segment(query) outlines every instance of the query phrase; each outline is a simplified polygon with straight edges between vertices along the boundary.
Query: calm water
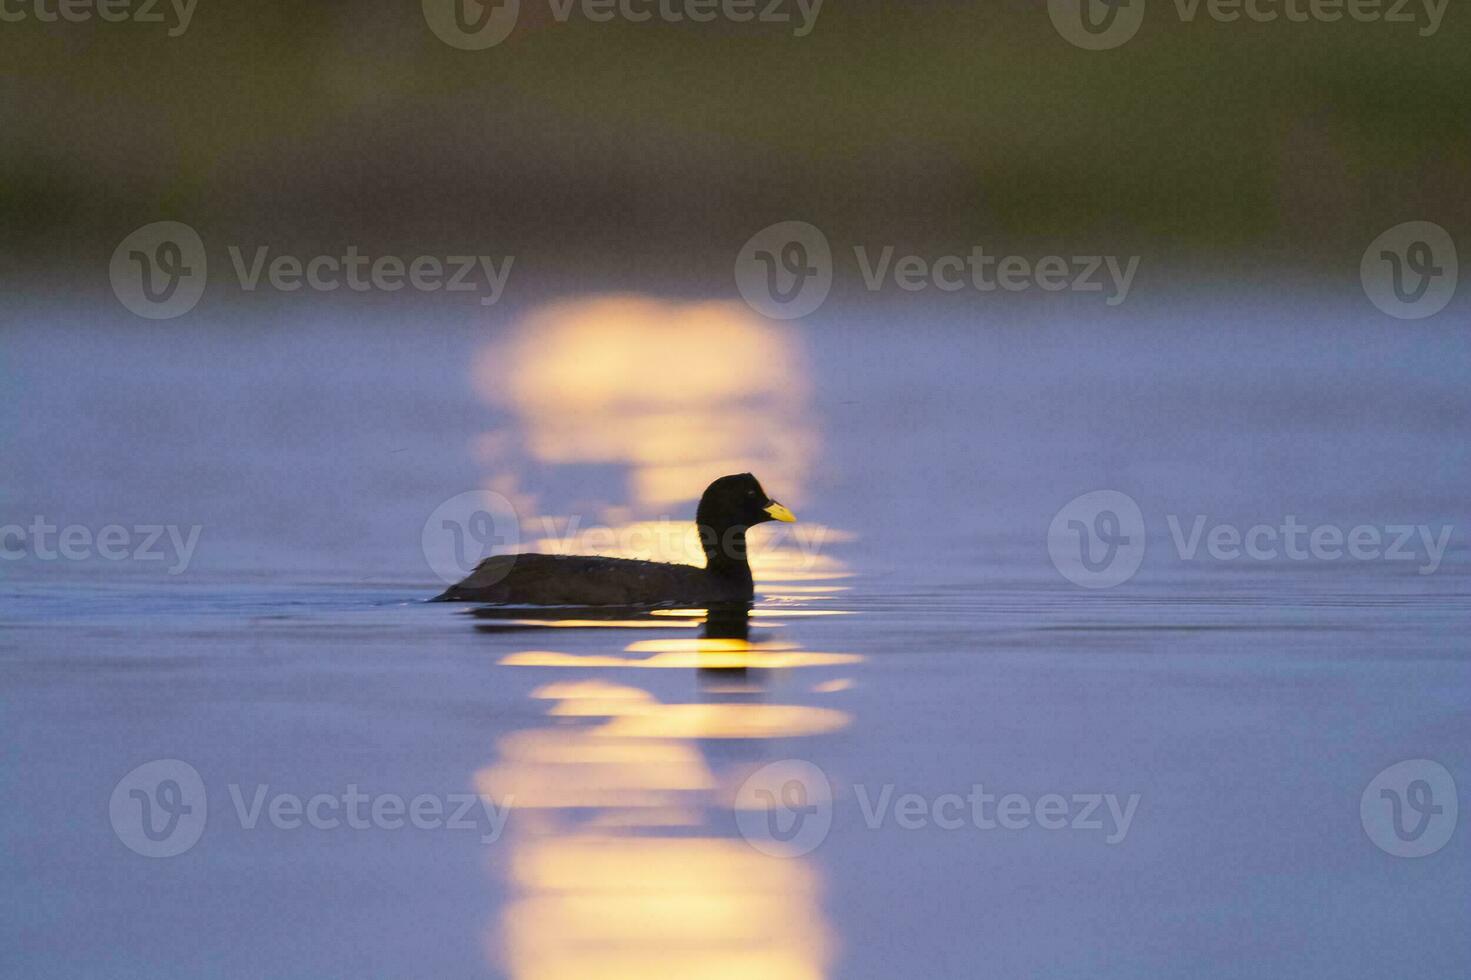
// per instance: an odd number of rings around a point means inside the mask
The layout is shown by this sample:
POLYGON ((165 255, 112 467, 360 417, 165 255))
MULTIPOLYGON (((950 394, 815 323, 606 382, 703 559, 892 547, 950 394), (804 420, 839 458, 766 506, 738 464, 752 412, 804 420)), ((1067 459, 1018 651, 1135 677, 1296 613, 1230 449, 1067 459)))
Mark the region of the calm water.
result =
POLYGON ((775 327, 728 307, 606 297, 496 316, 351 315, 309 306, 158 324, 35 306, 6 335, 3 524, 79 525, 74 560, 10 535, 0 635, 6 785, 3 973, 13 976, 659 976, 1450 977, 1471 974, 1468 824, 1441 783, 1365 793, 1387 766, 1425 759, 1471 787, 1468 376, 1464 315, 1408 325, 1306 294, 1269 303, 1201 299, 919 315, 902 304, 775 327), (747 633, 687 611, 653 617, 504 620, 428 603, 457 533, 493 538, 435 508, 468 490, 495 491, 520 515, 513 545, 678 556, 693 497, 711 476, 749 468, 802 519, 758 554, 759 601, 747 633), (1132 498, 1146 528, 1137 573, 1109 588, 1078 587, 1051 560, 1048 527, 1069 501, 1101 489, 1132 498), (1264 537, 1260 557, 1211 557, 1211 528, 1279 527, 1291 517, 1308 529, 1371 527, 1382 540, 1374 557, 1293 557, 1264 537), (119 781, 152 760, 175 760, 143 782, 119 781), (1383 836, 1392 801, 1411 840, 1383 836), (126 558, 97 556, 108 524, 126 558), (1445 840, 1422 858, 1392 851, 1445 840), (1384 556, 1405 525, 1404 559, 1384 556))

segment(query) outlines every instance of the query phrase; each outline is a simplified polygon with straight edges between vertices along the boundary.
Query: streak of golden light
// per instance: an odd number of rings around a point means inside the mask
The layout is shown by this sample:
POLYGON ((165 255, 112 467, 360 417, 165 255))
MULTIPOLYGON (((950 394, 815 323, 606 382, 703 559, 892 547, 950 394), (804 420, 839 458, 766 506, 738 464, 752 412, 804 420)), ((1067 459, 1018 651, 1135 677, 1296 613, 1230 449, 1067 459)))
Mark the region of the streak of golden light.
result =
POLYGON ((616 738, 725 739, 770 739, 824 734, 840 730, 849 724, 851 716, 835 709, 789 705, 720 703, 667 704, 653 712, 615 717, 591 731, 595 736, 616 738))

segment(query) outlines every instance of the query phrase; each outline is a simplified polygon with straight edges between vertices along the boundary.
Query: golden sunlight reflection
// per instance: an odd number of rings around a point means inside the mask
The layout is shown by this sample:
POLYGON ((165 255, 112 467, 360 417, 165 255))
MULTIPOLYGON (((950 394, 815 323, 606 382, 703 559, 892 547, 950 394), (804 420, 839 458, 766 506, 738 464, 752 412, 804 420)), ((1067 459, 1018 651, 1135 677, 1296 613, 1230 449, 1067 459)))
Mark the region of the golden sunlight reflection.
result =
MULTIPOLYGON (((822 912, 822 879, 812 859, 772 857, 737 835, 734 802, 741 782, 790 739, 816 739, 847 728, 852 716, 836 707, 767 703, 767 671, 848 671, 863 658, 851 653, 810 651, 768 635, 788 617, 843 614, 808 605, 841 593, 850 570, 829 551, 853 536, 809 518, 751 529, 747 548, 762 607, 752 610, 660 609, 652 613, 559 609, 550 620, 528 612, 477 612, 476 628, 495 641, 538 628, 538 641, 499 650, 498 668, 541 670, 530 698, 540 721, 499 739, 494 760, 474 775, 477 791, 513 808, 507 828, 511 897, 487 942, 497 965, 514 978, 769 977, 784 980, 827 976, 836 946, 822 912), (681 682, 669 669, 690 671, 701 680, 699 699, 666 694, 681 682), (587 629, 611 629, 609 645, 586 643, 587 629), (626 644, 627 628, 652 631, 626 644)), ((520 517, 517 550, 704 564, 693 521, 696 501, 713 478, 752 471, 772 495, 803 515, 809 474, 821 446, 797 333, 734 304, 613 295, 544 305, 477 351, 471 373, 475 390, 500 421, 472 446, 485 474, 482 485, 511 499, 520 517)))
POLYGON ((505 965, 513 977, 554 979, 679 977, 708 979, 764 977, 782 980, 824 977, 830 944, 820 908, 820 883, 814 870, 800 862, 763 856, 740 840, 694 837, 616 837, 593 834, 574 840, 539 841, 522 848, 513 861, 512 878, 520 896, 506 911, 502 924, 505 965))
POLYGON ((514 441, 527 456, 542 463, 613 463, 629 467, 628 504, 647 510, 694 499, 711 479, 729 472, 754 471, 787 502, 801 504, 806 469, 817 443, 809 414, 807 377, 791 329, 765 321, 737 302, 679 303, 632 295, 612 295, 545 305, 528 316, 511 338, 492 342, 480 351, 473 366, 476 388, 488 402, 510 410, 523 423, 516 433, 492 432, 482 445, 495 457, 514 441))
MULTIPOLYGON (((552 554, 600 555, 701 565, 705 562, 693 524, 695 502, 711 480, 732 472, 754 472, 772 495, 800 511, 808 499, 807 474, 820 446, 801 349, 792 328, 758 317, 740 303, 675 302, 634 295, 607 295, 548 304, 531 312, 510 335, 490 340, 476 353, 471 374, 478 395, 503 415, 504 423, 480 437, 472 449, 487 471, 482 485, 511 499, 520 515, 520 550, 552 554), (591 467, 611 467, 610 473, 561 480, 530 479, 526 475, 554 467, 591 467)), ((825 549, 852 536, 811 519, 752 529, 747 542, 753 575, 758 584, 827 581, 849 574, 825 549)))
POLYGON ((621 713, 593 730, 595 737, 677 739, 771 739, 814 735, 834 732, 846 727, 850 720, 848 713, 833 709, 788 705, 736 704, 681 704, 660 706, 657 710, 645 712, 632 711, 621 713))
MULTIPOLYGON (((702 699, 690 704, 663 699, 630 679, 647 675, 632 672, 611 676, 551 674, 531 690, 530 700, 542 706, 544 722, 499 738, 494 761, 474 775, 476 790, 513 810, 507 826, 509 897, 486 940, 495 965, 517 979, 674 977, 806 979, 828 976, 837 945, 823 910, 822 877, 810 857, 776 857, 753 848, 735 829, 740 785, 766 762, 792 750, 776 741, 827 735, 850 726, 851 715, 836 708, 767 703, 765 687, 704 684, 702 699)), ((859 663, 858 655, 812 653, 785 639, 748 638, 745 609, 734 613, 710 611, 702 637, 645 637, 623 645, 621 654, 521 651, 501 657, 503 667, 702 667, 701 677, 748 678, 746 667, 807 668, 859 663)), ((829 680, 827 691, 845 689, 829 680)))

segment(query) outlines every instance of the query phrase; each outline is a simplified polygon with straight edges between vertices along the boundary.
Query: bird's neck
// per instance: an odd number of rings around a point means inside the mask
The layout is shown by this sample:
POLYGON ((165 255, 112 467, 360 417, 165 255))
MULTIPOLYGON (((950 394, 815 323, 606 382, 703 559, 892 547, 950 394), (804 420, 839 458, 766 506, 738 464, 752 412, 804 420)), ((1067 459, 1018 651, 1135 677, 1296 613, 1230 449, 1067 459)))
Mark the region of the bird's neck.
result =
POLYGON ((746 527, 717 528, 707 525, 700 525, 699 531, 708 569, 714 575, 746 582, 751 582, 751 574, 747 556, 746 527))

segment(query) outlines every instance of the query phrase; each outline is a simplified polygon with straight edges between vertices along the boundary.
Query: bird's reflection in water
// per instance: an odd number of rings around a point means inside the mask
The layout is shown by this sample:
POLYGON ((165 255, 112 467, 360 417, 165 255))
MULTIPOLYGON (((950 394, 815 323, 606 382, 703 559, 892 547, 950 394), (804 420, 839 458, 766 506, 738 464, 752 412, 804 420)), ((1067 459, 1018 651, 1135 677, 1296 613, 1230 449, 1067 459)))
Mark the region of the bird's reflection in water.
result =
POLYGON ((749 660, 744 656, 749 650, 750 617, 748 605, 734 606, 713 606, 708 609, 703 630, 707 657, 697 668, 702 688, 708 695, 733 694, 759 694, 761 690, 760 677, 748 678, 749 660), (729 651, 716 651, 719 641, 728 641, 729 651), (724 659, 719 656, 721 652, 735 655, 724 659))
POLYGON ((769 702, 768 676, 773 669, 852 664, 856 655, 811 653, 777 640, 752 638, 750 609, 736 608, 533 615, 480 609, 476 626, 494 631, 555 626, 653 626, 699 634, 634 640, 617 656, 525 650, 501 658, 503 666, 631 668, 695 668, 701 694, 691 703, 666 703, 629 679, 576 675, 539 686, 531 696, 546 704, 547 725, 516 731, 499 741, 496 761, 476 775, 477 790, 514 808, 507 826, 509 898, 491 934, 490 950, 497 965, 517 978, 654 977, 820 977, 826 975, 835 947, 822 909, 821 878, 810 858, 772 857, 753 848, 737 833, 732 802, 743 779, 769 759, 768 740, 824 735, 847 727, 851 717, 836 709, 769 702))

